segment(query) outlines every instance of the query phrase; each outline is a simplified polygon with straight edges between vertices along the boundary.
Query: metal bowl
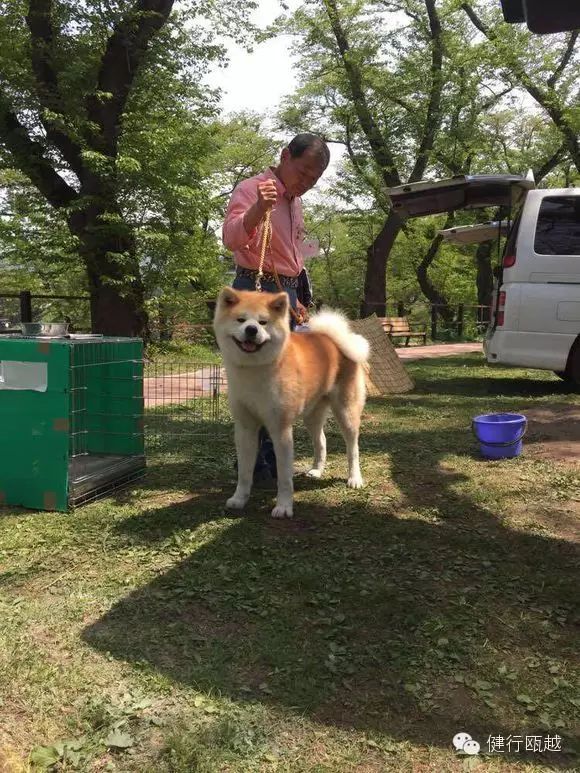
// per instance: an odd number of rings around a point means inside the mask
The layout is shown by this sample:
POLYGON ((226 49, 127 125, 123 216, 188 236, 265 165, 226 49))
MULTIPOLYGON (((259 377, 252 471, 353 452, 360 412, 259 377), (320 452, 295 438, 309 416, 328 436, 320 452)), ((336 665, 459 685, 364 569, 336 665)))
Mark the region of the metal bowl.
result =
POLYGON ((52 337, 63 336, 67 334, 69 323, 64 322, 52 323, 30 322, 21 324, 23 336, 47 336, 52 337))

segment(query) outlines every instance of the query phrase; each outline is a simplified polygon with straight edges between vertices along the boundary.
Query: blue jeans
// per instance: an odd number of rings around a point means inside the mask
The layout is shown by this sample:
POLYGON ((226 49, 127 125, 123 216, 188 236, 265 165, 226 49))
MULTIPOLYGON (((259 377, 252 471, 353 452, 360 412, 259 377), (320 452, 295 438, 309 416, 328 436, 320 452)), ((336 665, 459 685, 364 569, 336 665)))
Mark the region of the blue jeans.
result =
MULTIPOLYGON (((236 276, 232 285, 233 288, 239 290, 244 290, 255 291, 255 285, 254 281, 251 277, 241 276, 236 276)), ((296 288, 291 288, 283 287, 284 291, 288 294, 292 308, 296 309, 297 303, 297 292, 296 288)), ((262 281, 262 291, 272 293, 278 293, 279 291, 275 283, 262 281)), ((295 323, 292 315, 290 318, 290 325, 291 329, 294 329, 295 323)))
MULTIPOLYGON (((270 473, 273 478, 277 478, 277 471, 276 458, 272 441, 265 428, 261 427, 259 434, 259 448, 256 463, 254 469, 254 477, 261 477, 266 473, 270 473)), ((256 288, 252 277, 236 276, 232 285, 234 289, 254 291, 256 288)), ((297 301, 297 292, 295 288, 283 288, 289 297, 292 308, 296 309, 297 301)), ((279 291, 275 283, 262 281, 262 292, 278 293, 279 291)), ((292 316, 290 318, 290 325, 291 331, 295 326, 295 322, 292 316)))

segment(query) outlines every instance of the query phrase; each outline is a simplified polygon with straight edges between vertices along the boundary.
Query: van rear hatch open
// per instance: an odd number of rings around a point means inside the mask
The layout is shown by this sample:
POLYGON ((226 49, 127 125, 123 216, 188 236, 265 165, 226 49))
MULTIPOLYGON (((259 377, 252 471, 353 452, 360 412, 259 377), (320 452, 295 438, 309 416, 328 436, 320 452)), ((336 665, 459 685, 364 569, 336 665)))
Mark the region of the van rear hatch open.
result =
POLYGON ((535 187, 533 176, 530 172, 525 176, 508 174, 500 175, 461 175, 438 181, 424 181, 398 186, 387 191, 394 211, 403 219, 436 214, 463 209, 469 209, 492 206, 496 207, 503 206, 512 208, 518 206, 524 199, 527 191, 535 187))
POLYGON ((446 242, 463 245, 474 244, 495 240, 499 237, 505 237, 509 232, 510 224, 506 221, 489 221, 483 223, 460 226, 439 230, 438 232, 446 242))

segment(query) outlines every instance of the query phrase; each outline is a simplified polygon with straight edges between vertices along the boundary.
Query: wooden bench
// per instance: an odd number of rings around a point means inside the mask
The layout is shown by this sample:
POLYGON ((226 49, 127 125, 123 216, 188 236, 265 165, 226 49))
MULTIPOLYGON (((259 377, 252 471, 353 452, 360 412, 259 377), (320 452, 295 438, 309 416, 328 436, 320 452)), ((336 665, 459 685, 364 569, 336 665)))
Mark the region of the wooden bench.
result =
POLYGON ((407 317, 378 317, 385 332, 389 335, 391 339, 402 338, 406 338, 405 346, 408 346, 411 338, 422 338, 425 346, 427 333, 426 331, 412 331, 407 317))

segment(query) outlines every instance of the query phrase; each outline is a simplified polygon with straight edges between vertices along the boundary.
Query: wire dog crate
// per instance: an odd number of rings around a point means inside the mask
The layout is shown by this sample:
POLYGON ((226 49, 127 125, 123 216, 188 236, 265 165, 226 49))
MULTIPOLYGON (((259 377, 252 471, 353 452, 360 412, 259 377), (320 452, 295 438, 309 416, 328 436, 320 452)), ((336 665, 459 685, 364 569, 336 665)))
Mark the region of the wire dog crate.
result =
POLYGON ((189 362, 148 362, 145 367, 144 389, 146 441, 153 446, 157 446, 171 437, 215 441, 227 413, 224 409, 225 375, 220 365, 198 361, 189 362))
POLYGON ((16 334, 0 337, 0 441, 3 451, 0 467, 0 503, 38 509, 63 511, 101 496, 142 475, 145 469, 143 410, 143 352, 141 339, 104 337, 95 335, 71 335, 60 337, 27 337, 16 334))
POLYGON ((154 361, 145 363, 144 393, 145 403, 145 436, 146 450, 152 471, 164 466, 168 471, 182 464, 185 475, 193 481, 205 479, 209 471, 215 469, 214 465, 222 464, 230 468, 229 452, 234 446, 232 434, 233 429, 226 397, 227 386, 224 372, 219 364, 196 359, 188 361, 154 361))

